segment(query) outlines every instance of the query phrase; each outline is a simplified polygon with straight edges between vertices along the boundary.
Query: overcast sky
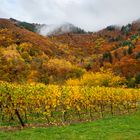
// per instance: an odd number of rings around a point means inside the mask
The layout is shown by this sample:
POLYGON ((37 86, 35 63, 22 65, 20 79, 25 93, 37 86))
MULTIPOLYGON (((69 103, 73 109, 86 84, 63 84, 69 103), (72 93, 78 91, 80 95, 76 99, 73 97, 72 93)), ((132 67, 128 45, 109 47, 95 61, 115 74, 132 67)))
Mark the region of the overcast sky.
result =
POLYGON ((65 22, 68 22, 90 31, 95 31, 105 27, 109 25, 113 25, 115 24, 119 25, 126 24, 140 18, 140 0, 0 0, 0 17, 3 18, 7 18, 12 17, 23 21, 39 23, 53 24, 57 24, 65 22))

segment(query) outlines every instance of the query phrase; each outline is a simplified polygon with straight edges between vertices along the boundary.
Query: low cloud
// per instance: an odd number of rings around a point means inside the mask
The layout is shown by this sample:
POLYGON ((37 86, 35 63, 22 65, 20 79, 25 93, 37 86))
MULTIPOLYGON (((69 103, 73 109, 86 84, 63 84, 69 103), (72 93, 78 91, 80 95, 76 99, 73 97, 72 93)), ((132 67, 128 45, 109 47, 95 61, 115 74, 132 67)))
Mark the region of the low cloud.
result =
POLYGON ((140 4, 140 0, 39 0, 41 1, 35 0, 0 0, 1 3, 2 1, 0 12, 0 16, 3 17, 11 17, 16 18, 20 20, 31 22, 43 23, 48 24, 61 24, 65 22, 68 22, 80 27, 88 31, 95 31, 105 27, 109 25, 115 24, 119 25, 126 24, 140 18, 140 10, 139 6, 140 4))

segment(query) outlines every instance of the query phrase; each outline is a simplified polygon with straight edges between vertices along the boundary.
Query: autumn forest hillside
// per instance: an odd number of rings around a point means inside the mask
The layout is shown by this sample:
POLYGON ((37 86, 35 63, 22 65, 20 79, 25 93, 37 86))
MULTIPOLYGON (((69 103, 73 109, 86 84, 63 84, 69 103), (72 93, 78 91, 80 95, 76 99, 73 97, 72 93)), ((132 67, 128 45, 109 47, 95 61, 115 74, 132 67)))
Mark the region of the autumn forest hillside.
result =
MULTIPOLYGON (((109 26, 101 31, 95 32, 84 32, 83 30, 79 30, 83 32, 71 32, 67 33, 48 36, 43 36, 38 33, 34 31, 29 30, 26 26, 21 26, 17 24, 13 20, 9 19, 0 19, 0 81, 3 81, 21 83, 36 82, 48 84, 49 83, 65 83, 66 80, 72 78, 77 78, 81 77, 84 73, 91 72, 97 72, 102 69, 106 70, 110 70, 116 75, 127 78, 127 85, 132 87, 140 83, 140 21, 136 21, 130 24, 125 25, 121 27, 113 26, 109 26)), ((32 27, 32 24, 29 25, 32 27)))

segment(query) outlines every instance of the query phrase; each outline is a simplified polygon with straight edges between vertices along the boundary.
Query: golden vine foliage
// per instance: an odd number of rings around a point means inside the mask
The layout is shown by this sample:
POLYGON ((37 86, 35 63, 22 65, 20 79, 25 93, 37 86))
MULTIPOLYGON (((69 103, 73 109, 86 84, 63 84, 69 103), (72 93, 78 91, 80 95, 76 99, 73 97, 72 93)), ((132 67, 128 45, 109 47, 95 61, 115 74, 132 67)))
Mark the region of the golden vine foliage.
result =
POLYGON ((85 121, 86 120, 91 120, 97 118, 103 117, 106 115, 114 115, 118 114, 127 113, 139 109, 140 95, 140 90, 138 89, 111 88, 107 87, 103 87, 73 86, 66 86, 50 85, 46 86, 42 84, 19 85, 6 83, 4 82, 0 82, 0 122, 4 122, 8 123, 13 122, 17 122, 17 118, 21 122, 32 122, 40 120, 42 122, 46 121, 49 123, 57 123, 66 121, 71 122, 69 121, 81 120, 85 121))

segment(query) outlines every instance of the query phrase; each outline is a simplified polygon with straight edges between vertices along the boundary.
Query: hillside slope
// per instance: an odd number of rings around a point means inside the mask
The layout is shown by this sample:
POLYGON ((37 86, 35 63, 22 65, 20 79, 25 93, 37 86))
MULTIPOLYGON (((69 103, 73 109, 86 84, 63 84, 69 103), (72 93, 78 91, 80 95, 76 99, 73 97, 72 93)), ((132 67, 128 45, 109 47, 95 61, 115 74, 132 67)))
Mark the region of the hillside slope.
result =
POLYGON ((131 24, 121 27, 110 26, 98 32, 92 33, 77 34, 75 33, 67 33, 59 35, 55 35, 47 37, 42 36, 17 25, 14 21, 7 19, 0 19, 0 64, 1 68, 0 73, 1 75, 0 80, 15 82, 41 82, 48 83, 56 81, 63 81, 69 78, 81 76, 84 72, 86 68, 87 71, 99 71, 102 66, 106 69, 111 69, 117 74, 124 76, 128 78, 139 76, 140 72, 140 22, 136 21, 131 24))
POLYGON ((80 60, 84 63, 83 61, 88 61, 88 65, 90 65, 91 70, 99 70, 100 67, 111 68, 115 72, 124 76, 129 77, 135 76, 139 74, 140 68, 140 22, 138 21, 137 21, 122 27, 120 27, 110 26, 98 32, 90 34, 82 34, 84 35, 76 34, 69 34, 52 37, 54 38, 51 40, 58 43, 59 42, 69 46, 69 49, 73 49, 72 55, 73 54, 77 53, 76 54, 80 60))
POLYGON ((0 80, 2 80, 12 82, 27 82, 25 81, 34 82, 43 82, 48 83, 50 76, 53 82, 55 80, 59 77, 61 77, 65 79, 67 73, 72 73, 76 70, 80 71, 78 70, 80 69, 75 66, 73 66, 70 62, 65 60, 65 56, 70 57, 64 52, 65 50, 61 46, 61 44, 59 45, 51 41, 48 37, 44 37, 36 33, 30 31, 22 27, 17 26, 13 21, 6 19, 0 19, 0 64, 1 68, 0 73, 1 75, 0 80), (61 66, 62 63, 65 66, 61 66), (53 64, 54 62, 54 65, 50 65, 53 64))

